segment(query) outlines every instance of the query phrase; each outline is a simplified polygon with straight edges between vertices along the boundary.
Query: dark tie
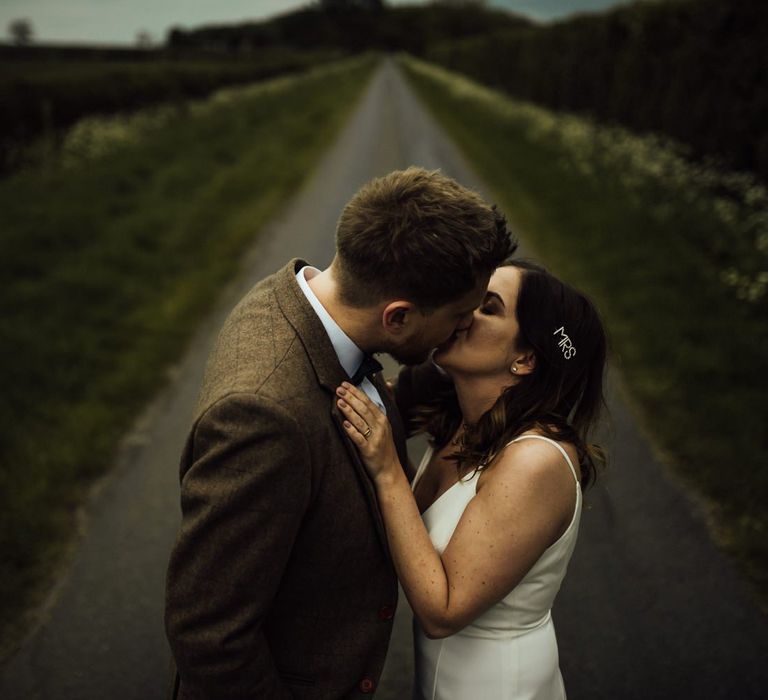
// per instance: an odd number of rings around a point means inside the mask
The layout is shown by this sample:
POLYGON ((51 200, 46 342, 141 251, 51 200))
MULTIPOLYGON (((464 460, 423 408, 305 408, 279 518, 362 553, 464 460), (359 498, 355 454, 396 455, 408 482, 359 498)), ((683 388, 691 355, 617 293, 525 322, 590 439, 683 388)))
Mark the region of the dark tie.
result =
POLYGON ((353 385, 358 385, 367 377, 369 378, 376 373, 382 370, 382 365, 370 355, 365 354, 362 362, 350 380, 353 385))

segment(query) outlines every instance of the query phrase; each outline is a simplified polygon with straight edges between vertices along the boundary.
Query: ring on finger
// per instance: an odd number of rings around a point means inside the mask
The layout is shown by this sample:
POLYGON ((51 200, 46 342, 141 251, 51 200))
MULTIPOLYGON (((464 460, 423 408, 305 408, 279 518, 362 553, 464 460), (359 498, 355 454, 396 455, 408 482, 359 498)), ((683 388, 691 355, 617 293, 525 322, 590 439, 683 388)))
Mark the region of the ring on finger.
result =
POLYGON ((372 433, 372 428, 369 426, 368 426, 366 431, 363 433, 363 437, 367 440, 372 433))

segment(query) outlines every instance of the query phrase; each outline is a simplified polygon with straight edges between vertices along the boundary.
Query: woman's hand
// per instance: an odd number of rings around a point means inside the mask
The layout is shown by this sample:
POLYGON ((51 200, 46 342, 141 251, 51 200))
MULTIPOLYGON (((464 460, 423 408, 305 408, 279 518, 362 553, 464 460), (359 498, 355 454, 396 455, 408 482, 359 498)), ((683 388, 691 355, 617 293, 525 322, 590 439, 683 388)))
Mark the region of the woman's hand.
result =
POLYGON ((370 476, 376 482, 402 470, 395 446, 389 421, 379 408, 371 401, 365 393, 350 383, 344 382, 337 390, 337 405, 345 419, 343 424, 345 429, 358 450, 370 476))

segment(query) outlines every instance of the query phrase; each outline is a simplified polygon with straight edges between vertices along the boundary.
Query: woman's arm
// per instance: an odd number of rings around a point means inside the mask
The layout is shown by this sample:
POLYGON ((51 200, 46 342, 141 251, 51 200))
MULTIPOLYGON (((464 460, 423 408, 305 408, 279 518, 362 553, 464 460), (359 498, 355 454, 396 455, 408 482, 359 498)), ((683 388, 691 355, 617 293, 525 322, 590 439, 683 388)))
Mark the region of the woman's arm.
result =
POLYGON ((398 462, 386 419, 362 392, 345 383, 339 390, 339 407, 345 416, 345 428, 359 450, 375 484, 393 559, 400 581, 422 629, 429 637, 444 637, 459 631, 515 587, 550 544, 556 540, 570 521, 575 501, 574 479, 557 449, 539 441, 522 441, 507 448, 481 480, 476 496, 470 501, 442 557, 435 549, 424 526, 409 485, 398 462))

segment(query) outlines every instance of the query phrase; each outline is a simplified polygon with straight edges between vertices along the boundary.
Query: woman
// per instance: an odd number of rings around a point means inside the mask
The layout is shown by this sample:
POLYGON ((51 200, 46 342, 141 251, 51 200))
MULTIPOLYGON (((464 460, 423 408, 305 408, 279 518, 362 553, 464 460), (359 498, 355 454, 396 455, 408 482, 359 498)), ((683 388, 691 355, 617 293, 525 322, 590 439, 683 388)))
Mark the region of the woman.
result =
POLYGON ((555 699, 565 697, 550 611, 576 541, 582 502, 581 489, 593 478, 600 451, 587 443, 602 404, 602 382, 605 359, 605 336, 594 306, 582 295, 533 264, 517 261, 499 268, 492 276, 484 303, 474 314, 473 323, 436 350, 432 360, 452 379, 452 387, 422 411, 421 422, 432 439, 411 487, 396 456, 388 421, 361 391, 346 383, 337 390, 338 405, 345 418, 345 428, 356 445, 375 484, 395 567, 416 618, 414 627, 416 658, 415 698, 453 700, 555 699))

